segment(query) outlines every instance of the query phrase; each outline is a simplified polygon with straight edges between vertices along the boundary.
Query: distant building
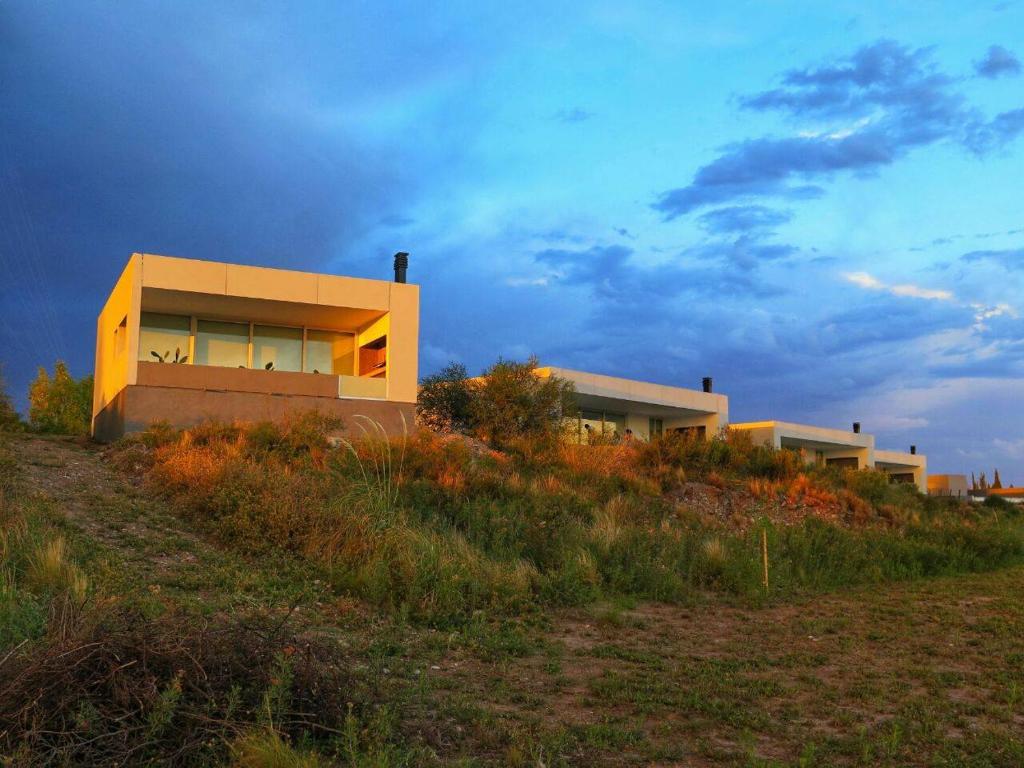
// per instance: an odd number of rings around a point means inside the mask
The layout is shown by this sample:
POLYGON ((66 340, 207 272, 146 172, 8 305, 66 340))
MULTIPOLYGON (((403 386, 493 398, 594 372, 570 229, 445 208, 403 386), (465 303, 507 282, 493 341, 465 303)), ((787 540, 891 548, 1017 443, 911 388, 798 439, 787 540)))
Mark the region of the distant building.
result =
POLYGON ((922 493, 927 491, 927 459, 912 446, 910 452, 904 452, 876 449, 874 436, 860 431, 860 423, 855 423, 851 431, 778 421, 762 421, 729 424, 729 429, 748 433, 756 444, 798 451, 807 462, 853 469, 875 468, 886 472, 893 482, 914 483, 922 493))
POLYGON ((381 423, 391 434, 401 430, 403 417, 411 428, 414 422, 417 381, 419 287, 405 283, 406 254, 395 255, 396 282, 291 271, 135 253, 130 259, 97 320, 93 435, 105 442, 162 420, 183 427, 211 418, 221 421, 279 419, 291 412, 313 409, 343 418, 350 429, 356 426, 351 417, 362 414, 381 423))
POLYGON ((970 490, 966 475, 958 474, 938 474, 927 476, 927 495, 948 497, 967 498, 970 490))
POLYGON ((653 436, 671 432, 694 434, 709 439, 728 423, 728 397, 712 392, 711 379, 704 379, 702 391, 553 367, 537 368, 537 375, 544 377, 553 375, 573 383, 578 410, 577 425, 579 439, 585 441, 587 434, 624 437, 628 433, 636 438, 646 440, 653 436))

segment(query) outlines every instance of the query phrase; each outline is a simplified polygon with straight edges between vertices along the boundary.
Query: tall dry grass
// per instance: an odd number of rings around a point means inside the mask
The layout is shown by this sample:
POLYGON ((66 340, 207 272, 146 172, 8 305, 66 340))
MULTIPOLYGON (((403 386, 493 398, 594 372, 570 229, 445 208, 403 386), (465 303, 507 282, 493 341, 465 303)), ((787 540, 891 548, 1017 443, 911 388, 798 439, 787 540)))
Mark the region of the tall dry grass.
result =
POLYGON ((350 441, 332 449, 316 421, 301 420, 291 425, 209 425, 162 440, 152 451, 145 482, 227 545, 254 552, 280 547, 318 562, 333 585, 419 620, 442 624, 465 621, 477 611, 513 614, 537 603, 573 605, 616 594, 671 600, 689 599, 697 590, 716 589, 753 597, 762 596, 760 530, 768 528, 774 593, 996 566, 1024 558, 1021 526, 1005 516, 990 525, 964 508, 938 506, 909 488, 890 485, 880 472, 843 472, 803 464, 795 453, 754 446, 745 436, 722 435, 708 441, 671 437, 655 441, 585 446, 515 440, 501 453, 466 438, 428 433, 388 435, 368 421, 350 441), (678 500, 680 488, 703 482, 708 495, 747 504, 745 525, 697 513, 678 500))

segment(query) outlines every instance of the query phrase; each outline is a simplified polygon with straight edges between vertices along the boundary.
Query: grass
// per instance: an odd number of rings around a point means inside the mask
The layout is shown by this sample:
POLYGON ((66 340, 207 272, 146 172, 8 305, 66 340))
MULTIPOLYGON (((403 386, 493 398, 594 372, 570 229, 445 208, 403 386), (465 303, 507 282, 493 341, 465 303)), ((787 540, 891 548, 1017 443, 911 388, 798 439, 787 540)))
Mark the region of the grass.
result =
POLYGON ((305 436, 275 427, 256 438, 236 428, 148 436, 102 457, 79 444, 20 436, 6 453, 17 474, 2 530, 31 530, 5 568, 13 588, 36 603, 36 619, 0 644, 0 754, 15 764, 149 764, 269 766, 617 766, 677 763, 720 766, 1018 766, 1024 759, 1024 652, 1024 569, 1018 559, 1019 522, 1010 510, 940 506, 869 478, 870 502, 851 478, 804 472, 768 478, 755 496, 739 447, 718 448, 707 468, 650 465, 642 455, 603 445, 590 463, 576 449, 555 455, 527 445, 500 455, 461 440, 408 437, 392 525, 375 528, 357 487, 362 481, 353 451, 319 443, 307 424, 305 436), (39 587, 28 577, 33 556, 61 539, 61 568, 76 567, 88 582, 84 601, 68 600, 68 587, 39 587), (742 519, 695 508, 694 491, 750 505, 742 519), (760 533, 769 530, 771 592, 761 589, 760 533), (505 597, 490 591, 524 562, 524 581, 505 597), (276 547, 244 527, 266 525, 289 536, 276 547), (390 570, 360 577, 360 568, 376 561, 390 570), (401 597, 371 591, 378 584, 393 584, 401 597), (477 601, 468 609, 450 608, 464 594, 477 601), (104 464, 132 467, 132 481, 104 464))

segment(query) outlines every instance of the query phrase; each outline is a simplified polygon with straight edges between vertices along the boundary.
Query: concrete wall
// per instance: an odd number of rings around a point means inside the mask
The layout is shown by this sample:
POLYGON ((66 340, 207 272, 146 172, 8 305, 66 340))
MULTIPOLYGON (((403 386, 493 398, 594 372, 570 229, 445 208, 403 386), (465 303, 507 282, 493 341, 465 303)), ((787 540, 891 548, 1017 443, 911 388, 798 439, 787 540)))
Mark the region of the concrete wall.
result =
POLYGON ((95 439, 108 442, 128 433, 143 431, 154 422, 165 421, 178 428, 186 428, 207 421, 232 422, 276 421, 311 410, 343 418, 343 427, 338 434, 361 435, 356 416, 365 416, 380 423, 389 435, 397 436, 414 430, 415 405, 377 400, 346 399, 300 395, 282 395, 252 392, 219 391, 143 385, 131 385, 121 390, 95 418, 95 439))
POLYGON ((943 474, 939 475, 927 475, 927 494, 938 496, 948 496, 964 498, 968 496, 969 487, 966 475, 952 474, 943 474))
POLYGON ((141 296, 141 259, 134 255, 125 267, 97 319, 93 404, 94 430, 96 417, 117 395, 126 386, 135 383, 137 352, 139 340, 139 320, 141 296))

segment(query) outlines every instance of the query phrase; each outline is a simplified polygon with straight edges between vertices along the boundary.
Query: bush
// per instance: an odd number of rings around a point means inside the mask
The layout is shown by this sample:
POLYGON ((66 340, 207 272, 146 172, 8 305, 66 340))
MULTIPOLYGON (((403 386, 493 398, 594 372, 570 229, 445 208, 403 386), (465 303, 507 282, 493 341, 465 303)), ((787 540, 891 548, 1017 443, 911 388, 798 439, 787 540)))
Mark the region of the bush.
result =
POLYGON ((93 375, 88 375, 77 380, 72 377, 63 361, 57 361, 51 378, 44 367, 40 367, 36 378, 29 388, 29 417, 32 428, 39 432, 78 435, 90 434, 93 390, 93 375))
POLYGON ((538 377, 536 357, 522 363, 500 360, 486 371, 477 385, 471 403, 471 412, 474 429, 493 446, 505 446, 518 437, 539 441, 552 441, 561 435, 564 418, 575 413, 574 388, 572 383, 555 376, 538 377))
POLYGON ((473 427, 472 406, 474 387, 468 376, 465 366, 457 363, 451 363, 437 373, 423 378, 418 393, 416 410, 418 423, 438 433, 467 432, 473 427))

